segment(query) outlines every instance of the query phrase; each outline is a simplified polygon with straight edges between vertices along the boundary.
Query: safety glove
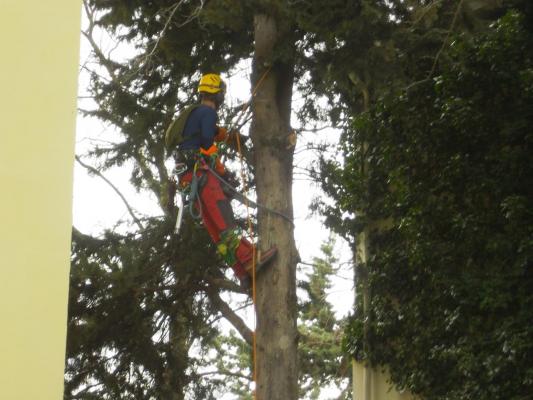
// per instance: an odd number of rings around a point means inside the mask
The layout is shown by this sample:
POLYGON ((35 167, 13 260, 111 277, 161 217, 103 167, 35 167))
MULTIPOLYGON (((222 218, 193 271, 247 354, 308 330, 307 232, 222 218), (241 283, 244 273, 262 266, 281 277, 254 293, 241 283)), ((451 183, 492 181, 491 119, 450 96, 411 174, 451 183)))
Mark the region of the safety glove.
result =
POLYGON ((228 146, 237 151, 239 142, 241 147, 247 147, 246 144, 248 142, 249 138, 248 136, 245 136, 236 130, 234 131, 229 132, 227 138, 225 142, 228 146))
POLYGON ((239 131, 235 130, 228 131, 226 128, 216 126, 217 132, 214 138, 214 142, 220 142, 224 143, 233 149, 237 149, 238 145, 237 139, 241 145, 245 146, 247 141, 248 141, 250 137, 242 135, 239 131))
POLYGON ((223 176, 226 174, 226 170, 224 165, 218 156, 214 161, 214 168, 218 175, 223 176))
POLYGON ((228 132, 226 128, 216 126, 217 131, 213 141, 218 142, 225 142, 228 138, 228 132))

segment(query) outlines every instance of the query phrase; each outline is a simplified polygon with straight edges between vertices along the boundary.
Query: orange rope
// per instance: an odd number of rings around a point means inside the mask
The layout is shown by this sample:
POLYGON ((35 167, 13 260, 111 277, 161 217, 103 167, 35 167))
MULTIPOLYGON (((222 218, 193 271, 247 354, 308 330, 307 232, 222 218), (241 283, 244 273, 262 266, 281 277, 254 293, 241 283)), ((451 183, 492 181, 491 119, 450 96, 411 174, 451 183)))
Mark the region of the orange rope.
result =
POLYGON ((239 117, 235 123, 233 124, 236 125, 240 120, 240 119, 244 114, 250 105, 257 92, 263 81, 264 80, 271 69, 270 65, 267 69, 256 84, 252 91, 251 98, 247 103, 245 103, 243 107, 239 113, 239 117))
MULTIPOLYGON (((245 204, 247 211, 248 233, 252 241, 252 297, 254 308, 254 329, 252 335, 253 344, 252 345, 253 371, 253 379, 255 386, 253 395, 255 400, 257 400, 257 354, 256 331, 257 322, 256 301, 256 246, 253 242, 253 226, 251 218, 248 196, 246 195, 248 188, 247 188, 244 165, 244 160, 242 152, 239 133, 236 136, 237 148, 241 165, 241 178, 243 185, 243 189, 245 196, 245 204)), ((253 89, 250 101, 246 103, 241 112, 242 116, 251 103, 257 92, 257 91, 269 72, 271 68, 270 66, 263 74, 253 89)))
MULTIPOLYGON (((239 135, 237 135, 237 145, 241 166, 241 179, 243 183, 243 190, 246 198, 245 203, 247 212, 248 234, 252 241, 252 297, 254 308, 254 329, 252 333, 252 339, 253 341, 252 346, 253 368, 253 380, 257 385, 257 350, 256 337, 257 315, 255 308, 256 302, 256 246, 253 242, 253 227, 248 199, 246 195, 247 190, 248 190, 244 173, 244 161, 242 153, 239 135)), ((256 399, 256 387, 254 393, 254 399, 256 399)))

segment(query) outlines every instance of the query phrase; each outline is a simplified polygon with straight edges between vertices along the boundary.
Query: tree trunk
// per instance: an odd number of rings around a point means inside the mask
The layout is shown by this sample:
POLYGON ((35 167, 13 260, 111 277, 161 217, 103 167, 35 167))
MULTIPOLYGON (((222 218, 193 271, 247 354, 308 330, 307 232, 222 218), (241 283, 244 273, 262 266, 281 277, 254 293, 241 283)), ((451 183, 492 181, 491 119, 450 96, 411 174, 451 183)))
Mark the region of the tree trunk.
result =
POLYGON ((161 390, 163 398, 170 400, 184 400, 185 396, 185 392, 188 383, 186 371, 189 363, 188 355, 189 347, 188 341, 189 333, 187 329, 188 320, 179 310, 175 315, 171 315, 169 331, 169 343, 167 363, 163 375, 163 384, 161 390))
MULTIPOLYGON (((287 141, 291 130, 290 121, 294 67, 290 54, 293 48, 290 41, 290 31, 274 18, 264 14, 257 14, 254 19, 255 35, 254 86, 258 87, 253 102, 253 120, 251 133, 254 147, 254 157, 258 202, 293 219, 292 192, 292 169, 294 147, 287 141), (280 57, 280 46, 284 48, 280 57)), ((275 244, 278 248, 278 257, 257 279, 257 333, 256 391, 258 400, 297 400, 298 394, 296 287, 296 267, 298 256, 294 241, 294 230, 291 222, 264 209, 258 208, 258 222, 259 248, 265 250, 275 244)))

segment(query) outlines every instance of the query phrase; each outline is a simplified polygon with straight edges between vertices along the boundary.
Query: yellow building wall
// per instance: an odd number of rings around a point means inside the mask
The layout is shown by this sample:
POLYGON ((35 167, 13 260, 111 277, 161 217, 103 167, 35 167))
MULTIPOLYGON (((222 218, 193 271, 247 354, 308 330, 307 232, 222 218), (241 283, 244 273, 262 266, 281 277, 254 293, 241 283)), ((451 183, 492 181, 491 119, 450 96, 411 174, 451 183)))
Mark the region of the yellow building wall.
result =
POLYGON ((416 397, 408 392, 400 392, 391 386, 389 374, 384 371, 365 367, 363 364, 353 361, 353 400, 416 400, 416 397))
POLYGON ((62 398, 67 309, 70 245, 73 160, 74 149, 81 0, 0 0, 0 290, 0 400, 58 400, 62 398))

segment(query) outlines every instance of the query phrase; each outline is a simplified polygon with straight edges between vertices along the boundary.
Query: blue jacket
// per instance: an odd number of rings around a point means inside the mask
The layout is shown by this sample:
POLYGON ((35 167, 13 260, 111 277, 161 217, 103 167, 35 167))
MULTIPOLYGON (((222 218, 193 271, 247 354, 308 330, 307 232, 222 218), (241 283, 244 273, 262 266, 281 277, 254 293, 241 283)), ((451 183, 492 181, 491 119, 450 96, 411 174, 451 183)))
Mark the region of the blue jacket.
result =
POLYGON ((201 105, 194 109, 191 113, 186 121, 183 133, 183 137, 187 138, 184 142, 179 145, 179 149, 182 150, 198 149, 201 147, 207 150, 213 145, 215 137, 217 133, 217 114, 214 109, 206 105, 201 105))

